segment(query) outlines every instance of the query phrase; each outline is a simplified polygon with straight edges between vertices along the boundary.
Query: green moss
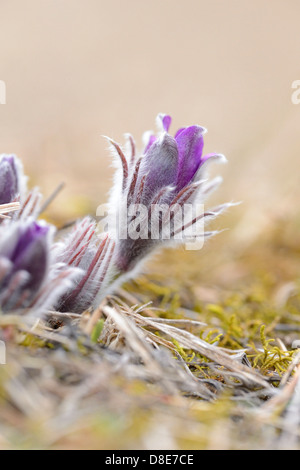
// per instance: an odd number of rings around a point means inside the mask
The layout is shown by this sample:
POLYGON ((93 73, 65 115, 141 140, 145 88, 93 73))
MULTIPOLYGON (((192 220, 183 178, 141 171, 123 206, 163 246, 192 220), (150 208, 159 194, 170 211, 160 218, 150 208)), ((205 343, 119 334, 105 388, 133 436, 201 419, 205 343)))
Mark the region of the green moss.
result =
POLYGON ((265 333, 266 328, 263 324, 260 330, 260 335, 262 350, 259 350, 252 342, 250 345, 254 352, 254 354, 249 354, 248 357, 252 359, 253 363, 253 367, 257 368, 264 373, 272 371, 276 371, 280 375, 286 372, 295 354, 295 350, 287 351, 281 349, 277 346, 272 344, 276 341, 273 339, 267 339, 265 333))

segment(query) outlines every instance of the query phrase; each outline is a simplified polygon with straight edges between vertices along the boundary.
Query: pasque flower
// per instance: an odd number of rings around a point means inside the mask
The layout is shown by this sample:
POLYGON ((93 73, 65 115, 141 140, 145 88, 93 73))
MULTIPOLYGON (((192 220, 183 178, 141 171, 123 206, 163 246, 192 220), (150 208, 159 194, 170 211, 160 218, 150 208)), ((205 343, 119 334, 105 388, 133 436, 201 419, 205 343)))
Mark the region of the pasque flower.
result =
POLYGON ((73 281, 80 271, 60 263, 55 262, 51 254, 52 239, 54 230, 51 226, 31 220, 25 222, 19 220, 12 223, 3 223, 0 227, 0 308, 1 312, 17 311, 23 309, 34 311, 46 310, 51 307, 62 294, 73 285, 73 281))
MULTIPOLYGON (((194 214, 193 210, 197 204, 203 204, 206 197, 220 182, 220 178, 216 178, 210 182, 205 179, 205 170, 208 163, 214 160, 227 161, 222 154, 203 154, 205 128, 196 125, 182 128, 178 130, 174 137, 169 134, 169 129, 171 122, 171 116, 159 114, 157 120, 159 131, 157 135, 147 133, 144 151, 138 156, 133 139, 129 134, 126 149, 122 149, 119 144, 109 139, 115 154, 121 160, 121 166, 117 169, 115 185, 112 191, 110 203, 112 220, 116 220, 119 227, 128 227, 133 219, 131 208, 137 205, 147 209, 143 216, 139 216, 140 231, 143 236, 134 239, 128 235, 120 237, 117 231, 114 263, 119 273, 126 273, 133 270, 138 264, 156 248, 166 243, 177 242, 181 233, 181 241, 196 236, 193 230, 201 219, 210 218, 215 216, 224 209, 227 205, 220 206, 211 211, 194 214), (158 206, 167 207, 167 214, 163 215, 157 210, 158 222, 154 231, 154 220, 152 216, 158 206), (180 208, 187 208, 184 219, 179 220, 176 214, 180 208), (168 231, 169 237, 165 236, 168 231)), ((202 237, 210 236, 213 232, 205 232, 202 237)))
POLYGON ((128 275, 133 275, 141 262, 157 248, 173 243, 210 236, 214 233, 201 231, 203 224, 199 229, 199 222, 214 217, 230 204, 225 204, 204 212, 203 203, 208 194, 220 184, 220 177, 208 182, 205 175, 207 164, 213 160, 225 161, 225 156, 218 154, 203 154, 205 128, 198 126, 182 127, 173 137, 169 133, 171 116, 160 114, 157 119, 159 134, 146 133, 144 149, 139 155, 132 137, 127 135, 127 146, 124 150, 115 142, 109 139, 118 161, 115 183, 111 191, 109 227, 108 234, 99 235, 96 222, 87 217, 77 223, 70 234, 53 244, 54 227, 35 221, 40 211, 40 193, 36 188, 27 194, 23 168, 17 157, 4 155, 0 159, 0 217, 6 217, 6 211, 17 210, 16 202, 20 201, 20 210, 13 213, 12 219, 2 221, 0 228, 0 309, 4 312, 20 310, 24 312, 43 312, 50 308, 81 313, 92 305, 97 306, 102 298, 128 275), (201 211, 193 211, 200 204, 201 211))
POLYGON ((54 228, 42 222, 34 222, 40 211, 41 194, 36 187, 31 192, 26 191, 26 178, 23 173, 23 167, 18 158, 13 155, 2 155, 0 162, 0 217, 2 221, 0 228, 0 308, 3 312, 27 309, 29 311, 46 310, 52 307, 62 311, 82 312, 102 298, 105 294, 109 279, 109 272, 114 246, 114 242, 106 235, 101 239, 96 233, 96 223, 89 216, 77 223, 71 232, 59 242, 53 243, 54 228))

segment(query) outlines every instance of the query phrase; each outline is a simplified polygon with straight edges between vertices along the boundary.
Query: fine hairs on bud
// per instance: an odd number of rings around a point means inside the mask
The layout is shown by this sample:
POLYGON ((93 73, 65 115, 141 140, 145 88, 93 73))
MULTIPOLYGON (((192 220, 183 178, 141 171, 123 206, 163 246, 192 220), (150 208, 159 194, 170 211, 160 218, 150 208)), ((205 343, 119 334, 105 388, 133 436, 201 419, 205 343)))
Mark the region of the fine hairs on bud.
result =
POLYGON ((191 238, 198 237, 198 241, 211 236, 211 232, 197 234, 193 226, 201 226, 204 231, 204 222, 215 217, 221 212, 222 208, 216 213, 205 211, 195 217, 192 216, 196 204, 203 204, 207 196, 218 187, 222 180, 217 177, 209 182, 205 176, 208 165, 213 161, 224 163, 227 159, 221 154, 203 154, 205 128, 200 126, 192 126, 179 129, 173 138, 169 133, 171 122, 170 116, 161 113, 157 116, 156 123, 159 131, 157 135, 151 131, 144 133, 143 138, 144 148, 141 152, 132 154, 132 147, 127 143, 123 150, 120 145, 110 140, 113 151, 114 159, 119 158, 119 165, 116 171, 114 182, 109 202, 111 218, 115 220, 122 229, 122 237, 118 237, 118 230, 113 230, 116 234, 113 260, 114 268, 118 275, 118 280, 124 276, 129 277, 136 274, 146 259, 159 248, 166 246, 176 246, 180 243, 191 242, 191 238), (178 217, 174 216, 176 205, 185 210, 185 220, 178 223, 178 217), (130 229, 135 222, 134 231, 135 236, 131 236, 130 229), (154 210, 157 206, 164 207, 164 211, 154 210), (134 214, 135 207, 143 208, 138 211, 134 214), (127 237, 123 236, 125 230, 127 230, 127 237), (137 236, 139 226, 140 236, 137 236), (157 220, 152 218, 156 214, 157 220))

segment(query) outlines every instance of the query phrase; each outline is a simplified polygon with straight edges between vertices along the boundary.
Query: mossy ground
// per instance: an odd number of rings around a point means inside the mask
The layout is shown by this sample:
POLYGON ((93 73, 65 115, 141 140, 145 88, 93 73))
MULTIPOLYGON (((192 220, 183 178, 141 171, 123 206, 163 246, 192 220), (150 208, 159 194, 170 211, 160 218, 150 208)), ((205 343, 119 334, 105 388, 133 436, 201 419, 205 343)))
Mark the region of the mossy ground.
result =
POLYGON ((87 312, 81 318, 57 319, 55 328, 47 323, 27 324, 25 318, 0 316, 1 337, 7 344, 7 364, 0 367, 0 448, 7 448, 190 449, 214 449, 299 448, 300 427, 298 371, 300 328, 300 219, 273 221, 266 230, 250 241, 233 242, 232 233, 224 233, 208 243, 201 253, 167 250, 147 266, 147 272, 124 286, 116 298, 109 298, 106 304, 124 309, 134 306, 131 311, 153 319, 178 321, 176 326, 235 358, 246 369, 234 371, 192 348, 183 347, 177 339, 152 326, 142 325, 139 316, 134 317, 138 330, 128 331, 136 342, 145 340, 145 345, 131 344, 125 325, 116 325, 101 308, 97 315, 87 312), (244 382, 242 374, 247 370, 257 372, 269 388, 244 382), (204 389, 194 393, 176 375, 177 367, 204 389), (94 322, 87 328, 94 315, 94 322), (295 420, 295 408, 299 415, 295 420))

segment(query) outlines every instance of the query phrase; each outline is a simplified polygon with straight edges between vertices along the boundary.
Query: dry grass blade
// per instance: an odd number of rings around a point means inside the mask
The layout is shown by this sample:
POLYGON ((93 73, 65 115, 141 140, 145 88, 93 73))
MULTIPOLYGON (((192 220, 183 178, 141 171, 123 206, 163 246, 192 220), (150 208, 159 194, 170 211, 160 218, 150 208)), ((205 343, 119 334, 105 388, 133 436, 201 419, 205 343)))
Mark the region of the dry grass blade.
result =
POLYGON ((20 209, 20 203, 18 202, 11 202, 13 203, 1 204, 0 207, 0 218, 10 218, 6 215, 12 212, 17 211, 20 209))
MULTIPOLYGON (((270 419, 279 416, 290 407, 289 403, 292 403, 293 397, 294 396, 298 404, 297 405, 300 411, 299 391, 300 379, 300 368, 298 367, 294 376, 290 382, 285 385, 280 392, 273 397, 265 404, 256 411, 257 418, 262 422, 266 423, 270 422, 270 419)), ((280 428, 290 428, 286 425, 289 419, 286 414, 285 420, 282 420, 280 424, 280 428)), ((297 418, 299 421, 299 416, 297 418)))
POLYGON ((108 306, 104 306, 103 311, 105 315, 112 319, 116 326, 122 333, 126 338, 131 347, 134 351, 143 361, 146 367, 148 367, 151 373, 160 374, 161 371, 159 366, 158 366, 151 349, 149 345, 144 341, 144 336, 134 323, 127 318, 119 312, 114 308, 108 306))
POLYGON ((297 448, 300 435, 299 429, 300 419, 300 370, 299 366, 292 382, 293 383, 292 390, 292 394, 288 403, 285 411, 285 415, 283 419, 283 431, 280 437, 278 448, 285 449, 297 448))
POLYGON ((183 326, 194 326, 203 327, 208 325, 206 323, 194 320, 184 319, 174 319, 156 318, 152 318, 152 321, 156 323, 171 324, 177 324, 183 326))
POLYGON ((261 387, 269 389, 270 387, 267 381, 257 372, 250 369, 232 358, 229 354, 216 346, 210 344, 186 331, 165 323, 161 323, 149 318, 140 315, 131 310, 127 310, 125 313, 134 319, 141 325, 145 327, 149 327, 162 332, 168 336, 176 340, 183 348, 190 349, 201 354, 203 356, 231 371, 239 377, 242 382, 251 386, 261 387))
POLYGON ((158 343, 167 347, 169 346, 165 340, 161 340, 154 342, 154 335, 146 333, 143 329, 138 328, 132 318, 127 317, 116 309, 107 305, 103 307, 103 313, 109 318, 125 337, 127 343, 138 358, 143 361, 142 370, 145 379, 154 382, 159 382, 170 395, 178 394, 179 390, 184 390, 202 397, 206 400, 213 399, 213 394, 207 388, 207 387, 199 382, 194 377, 191 381, 191 375, 187 373, 185 369, 177 366, 177 364, 160 350, 156 353, 156 348, 150 347, 158 343), (151 340, 149 345, 149 338, 151 340))
POLYGON ((287 383, 293 371, 300 362, 300 352, 298 352, 293 359, 288 368, 285 374, 284 374, 280 383, 280 388, 284 387, 287 383))
POLYGON ((47 199, 43 204, 39 211, 39 215, 43 213, 55 199, 58 195, 64 188, 65 187, 65 183, 63 182, 61 182, 53 192, 47 199))

